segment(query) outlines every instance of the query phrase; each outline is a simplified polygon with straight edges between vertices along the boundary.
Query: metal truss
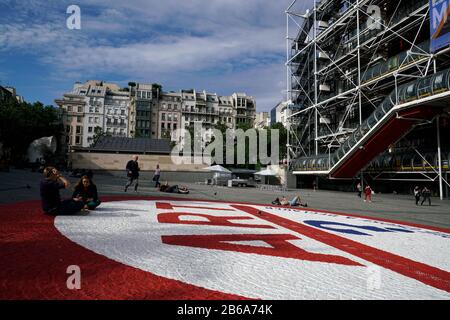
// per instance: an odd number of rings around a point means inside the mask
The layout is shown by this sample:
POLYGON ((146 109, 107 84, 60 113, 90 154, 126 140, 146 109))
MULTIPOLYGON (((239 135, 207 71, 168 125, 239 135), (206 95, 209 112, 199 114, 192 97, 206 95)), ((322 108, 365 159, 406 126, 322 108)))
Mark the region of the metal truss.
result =
POLYGON ((308 10, 302 6, 303 1, 294 0, 286 10, 286 49, 287 93, 286 100, 292 102, 288 107, 288 147, 293 158, 301 156, 310 156, 332 152, 331 148, 338 148, 347 138, 377 106, 386 93, 395 88, 398 102, 398 86, 413 77, 422 77, 436 70, 435 55, 429 53, 418 44, 419 36, 428 26, 427 22, 429 8, 428 4, 417 5, 411 12, 397 19, 401 8, 408 1, 400 0, 396 3, 394 11, 389 13, 390 20, 383 16, 376 21, 367 11, 368 5, 383 5, 389 1, 377 0, 342 0, 314 1, 313 7, 308 10), (374 78, 363 81, 370 67, 382 59, 378 54, 386 43, 397 39, 404 43, 406 53, 398 63, 397 67, 374 78), (328 20, 323 18, 333 16, 326 11, 333 10, 339 5, 347 6, 346 10, 328 20), (328 79, 339 79, 345 88, 327 88, 328 79), (374 31, 366 27, 367 21, 371 21, 380 27, 374 31), (334 48, 334 52, 328 51, 330 47, 334 48), (334 94, 327 95, 327 89, 334 94), (353 36, 345 37, 353 32, 353 36), (337 34, 344 35, 339 38, 337 34))

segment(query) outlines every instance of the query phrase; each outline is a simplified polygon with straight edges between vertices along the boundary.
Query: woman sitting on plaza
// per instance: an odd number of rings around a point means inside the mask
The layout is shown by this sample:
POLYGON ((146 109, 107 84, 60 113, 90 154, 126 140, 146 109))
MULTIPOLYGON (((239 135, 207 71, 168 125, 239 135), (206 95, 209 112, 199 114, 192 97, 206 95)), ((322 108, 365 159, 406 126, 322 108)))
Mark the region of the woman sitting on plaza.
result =
POLYGON ((98 198, 98 194, 96 185, 92 181, 89 177, 85 175, 79 181, 75 187, 74 192, 72 196, 73 200, 79 202, 81 201, 84 205, 85 209, 93 210, 100 205, 101 201, 98 198))
POLYGON ((72 200, 74 199, 61 200, 60 193, 60 189, 69 188, 70 184, 68 180, 60 174, 56 168, 52 167, 46 167, 43 171, 44 179, 40 183, 40 194, 42 202, 42 209, 46 214, 55 216, 58 215, 71 215, 79 213, 84 208, 83 203, 72 200))

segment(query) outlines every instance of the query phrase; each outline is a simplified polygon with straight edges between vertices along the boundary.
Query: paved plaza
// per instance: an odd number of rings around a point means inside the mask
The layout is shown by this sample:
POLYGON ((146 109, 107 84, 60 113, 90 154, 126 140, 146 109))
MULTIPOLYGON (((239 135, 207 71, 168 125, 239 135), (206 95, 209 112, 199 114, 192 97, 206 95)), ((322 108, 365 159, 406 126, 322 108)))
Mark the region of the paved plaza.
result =
MULTIPOLYGON (((432 198, 432 205, 416 206, 413 195, 375 194, 372 203, 364 203, 355 193, 321 190, 314 191, 310 189, 292 189, 286 192, 276 191, 266 191, 253 188, 231 188, 173 181, 167 181, 172 185, 176 184, 189 186, 190 191, 189 195, 169 194, 173 197, 207 200, 218 200, 269 204, 277 197, 284 196, 291 198, 300 193, 302 200, 307 202, 308 206, 315 209, 361 214, 366 216, 382 218, 446 228, 450 229, 450 200, 440 201, 437 197, 432 198)), ((0 203, 12 203, 27 200, 39 200, 39 182, 41 178, 41 174, 27 170, 13 170, 9 172, 0 172, 0 203)), ((100 195, 162 196, 155 188, 150 175, 146 176, 140 180, 139 194, 135 194, 131 189, 126 193, 122 192, 127 180, 125 174, 115 173, 100 173, 94 175, 94 180, 99 190, 100 195)), ((68 190, 62 193, 67 197, 72 196, 68 190)), ((71 183, 76 182, 77 178, 70 178, 71 183)), ((164 183, 164 172, 161 179, 164 183)))
POLYGON ((213 187, 200 184, 187 184, 191 191, 188 195, 163 194, 155 191, 150 180, 141 179, 139 193, 122 191, 126 178, 112 174, 95 174, 94 179, 99 189, 103 202, 97 210, 74 216, 49 217, 42 214, 37 187, 41 174, 22 170, 1 173, 0 200, 0 243, 1 247, 0 272, 0 299, 284 299, 291 300, 316 299, 450 299, 450 207, 448 202, 433 199, 433 206, 415 206, 412 197, 400 195, 375 195, 373 203, 365 203, 352 193, 304 190, 291 190, 284 193, 247 188, 231 188, 213 187), (274 198, 283 195, 291 197, 300 192, 308 208, 292 208, 270 205, 274 198), (71 270, 80 270, 80 287, 75 290, 69 286, 71 270))

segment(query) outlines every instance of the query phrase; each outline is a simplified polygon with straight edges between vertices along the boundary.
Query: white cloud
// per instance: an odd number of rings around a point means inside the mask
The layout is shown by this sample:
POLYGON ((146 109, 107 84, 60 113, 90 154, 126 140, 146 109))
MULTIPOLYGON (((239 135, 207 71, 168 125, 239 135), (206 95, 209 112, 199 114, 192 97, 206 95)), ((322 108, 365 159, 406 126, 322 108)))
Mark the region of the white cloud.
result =
MULTIPOLYGON (((65 29, 65 8, 69 2, 21 1, 19 19, 0 26, 0 50, 23 50, 37 56, 40 61, 54 68, 48 79, 58 78, 63 75, 79 81, 111 74, 116 77, 130 80, 141 79, 148 82, 159 82, 169 87, 176 85, 184 87, 210 88, 220 94, 227 94, 228 90, 246 92, 255 96, 258 107, 269 108, 282 98, 281 91, 285 89, 285 69, 283 63, 285 52, 285 18, 284 11, 291 1, 253 0, 192 0, 188 1, 174 0, 159 1, 149 0, 120 1, 116 0, 80 0, 76 2, 81 8, 83 30, 73 31, 65 29), (25 18, 31 14, 40 17, 27 22, 25 18)), ((20 6, 16 2, 8 1, 13 8, 20 6)))

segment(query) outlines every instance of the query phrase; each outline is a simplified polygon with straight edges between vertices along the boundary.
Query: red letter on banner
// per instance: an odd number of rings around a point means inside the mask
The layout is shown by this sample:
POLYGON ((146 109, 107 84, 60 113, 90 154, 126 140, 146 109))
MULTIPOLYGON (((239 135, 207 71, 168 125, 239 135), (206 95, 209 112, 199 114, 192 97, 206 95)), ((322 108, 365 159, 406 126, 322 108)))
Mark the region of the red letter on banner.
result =
POLYGON ((300 240, 297 236, 286 234, 243 234, 239 235, 236 234, 232 235, 180 235, 162 236, 162 242, 166 244, 211 249, 248 253, 304 260, 355 266, 362 266, 362 265, 344 257, 334 255, 322 254, 308 252, 288 242, 290 240, 300 240), (263 241, 269 244, 272 248, 264 247, 258 247, 250 245, 227 243, 230 242, 237 242, 239 241, 263 241))
POLYGON ((188 224, 197 225, 212 225, 221 226, 240 227, 257 228, 261 228, 274 229, 274 227, 269 225, 237 223, 233 222, 229 220, 249 220, 254 218, 250 216, 216 216, 205 214, 192 213, 184 212, 173 212, 169 213, 160 213, 157 218, 160 223, 188 224), (201 217, 207 219, 207 221, 185 220, 180 220, 180 216, 192 216, 201 217))

